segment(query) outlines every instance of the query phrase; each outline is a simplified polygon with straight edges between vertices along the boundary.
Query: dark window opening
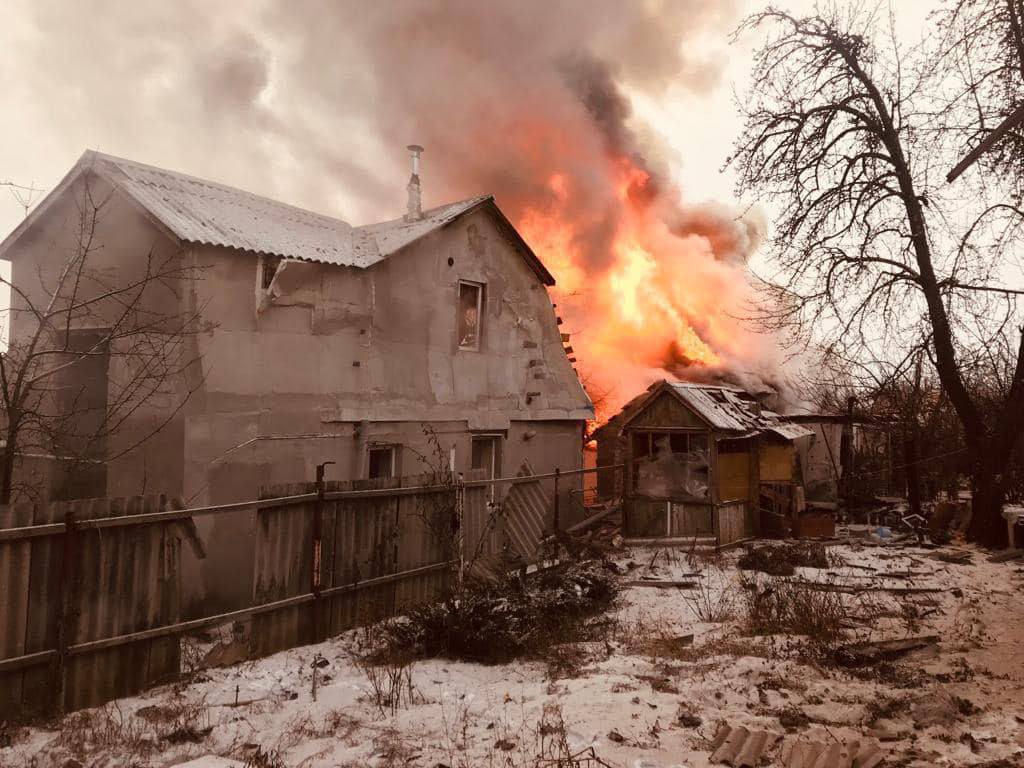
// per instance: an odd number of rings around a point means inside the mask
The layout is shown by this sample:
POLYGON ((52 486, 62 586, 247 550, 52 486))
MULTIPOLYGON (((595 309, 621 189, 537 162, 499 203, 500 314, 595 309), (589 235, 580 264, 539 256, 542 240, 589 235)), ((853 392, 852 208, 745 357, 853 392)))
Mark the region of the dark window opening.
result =
POLYGON ((483 286, 479 284, 459 281, 459 289, 457 329, 458 345, 460 349, 469 350, 479 350, 482 332, 483 306, 483 286))
POLYGON ((271 284, 279 266, 281 261, 281 257, 263 256, 262 261, 261 286, 263 290, 269 290, 271 284))
POLYGON ((391 478, 396 476, 396 469, 395 460, 396 450, 394 446, 388 446, 384 447, 369 448, 369 470, 368 475, 370 479, 391 478))

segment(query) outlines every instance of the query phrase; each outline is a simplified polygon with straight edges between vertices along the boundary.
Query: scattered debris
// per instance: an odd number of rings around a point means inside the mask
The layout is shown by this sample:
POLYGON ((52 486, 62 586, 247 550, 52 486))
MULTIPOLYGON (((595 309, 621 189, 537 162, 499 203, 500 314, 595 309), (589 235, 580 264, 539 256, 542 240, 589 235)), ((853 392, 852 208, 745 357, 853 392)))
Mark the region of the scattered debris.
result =
POLYGON ((641 580, 625 582, 627 587, 648 587, 668 589, 693 589, 697 587, 696 582, 690 581, 666 581, 641 579, 641 580))
POLYGON ((744 554, 737 560, 737 566, 743 570, 752 570, 778 576, 793 576, 797 567, 816 568, 828 568, 829 564, 826 549, 821 543, 786 542, 773 544, 762 544, 746 547, 744 554))
POLYGON ((929 557, 944 562, 955 564, 969 564, 973 562, 971 552, 966 550, 952 549, 944 549, 933 552, 929 557))
POLYGON ((802 739, 797 737, 787 736, 780 750, 780 763, 788 768, 836 768, 850 766, 850 768, 873 768, 882 762, 884 755, 876 743, 865 741, 834 742, 830 744, 802 739))
POLYGON ((889 661, 899 658, 912 651, 938 643, 940 638, 934 635, 878 641, 867 641, 844 645, 834 648, 833 657, 839 665, 847 667, 861 667, 877 663, 881 661, 889 661))
POLYGON ((947 725, 957 720, 961 715, 961 707, 956 698, 943 687, 937 687, 925 693, 915 701, 911 708, 911 716, 917 729, 938 725, 947 725))
POLYGON ((701 726, 703 722, 702 718, 693 712, 691 708, 684 704, 680 704, 676 716, 676 722, 680 725, 687 728, 697 728, 701 726))
POLYGON ((988 562, 998 563, 1018 560, 1024 558, 1024 549, 1011 549, 1006 551, 994 554, 988 557, 988 562))
POLYGON ((778 713, 779 724, 789 732, 805 728, 809 725, 810 719, 804 711, 795 706, 790 706, 778 713))
POLYGON ((741 766, 752 768, 760 764, 764 755, 780 738, 778 734, 760 730, 752 730, 742 726, 732 727, 724 723, 717 733, 712 744, 711 762, 728 764, 737 768, 741 766))

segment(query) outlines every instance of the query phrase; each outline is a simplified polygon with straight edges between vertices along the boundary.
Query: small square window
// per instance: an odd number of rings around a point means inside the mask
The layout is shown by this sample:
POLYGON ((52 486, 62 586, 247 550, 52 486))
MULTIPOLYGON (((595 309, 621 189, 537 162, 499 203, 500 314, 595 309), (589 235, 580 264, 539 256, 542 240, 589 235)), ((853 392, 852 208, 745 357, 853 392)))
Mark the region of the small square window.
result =
POLYGON ((483 307, 483 299, 484 287, 480 284, 460 281, 459 288, 457 330, 458 348, 465 350, 479 350, 482 333, 483 307))
POLYGON ((384 447, 375 447, 369 449, 369 462, 368 476, 370 479, 391 478, 396 476, 395 456, 396 452, 395 446, 386 446, 384 447))

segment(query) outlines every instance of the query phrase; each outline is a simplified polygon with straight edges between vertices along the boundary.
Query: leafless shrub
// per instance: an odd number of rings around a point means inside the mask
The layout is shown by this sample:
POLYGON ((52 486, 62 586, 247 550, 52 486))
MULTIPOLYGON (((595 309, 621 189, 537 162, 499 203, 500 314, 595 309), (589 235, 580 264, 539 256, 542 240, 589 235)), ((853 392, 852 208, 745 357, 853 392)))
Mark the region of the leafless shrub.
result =
POLYGON ((790 634, 804 636, 816 642, 830 642, 841 636, 849 614, 846 596, 841 592, 781 578, 771 578, 762 586, 757 580, 747 578, 742 581, 742 606, 746 631, 753 635, 771 635, 790 634))
POLYGON ((601 561, 582 561, 548 570, 525 582, 511 577, 496 584, 468 584, 458 599, 416 607, 403 619, 389 623, 384 627, 383 641, 386 648, 426 657, 438 656, 490 663, 506 662, 516 658, 542 658, 545 651, 556 643, 587 640, 589 627, 585 620, 604 610, 613 602, 618 590, 611 564, 601 561))
POLYGON ((406 735, 393 728, 387 728, 382 731, 378 737, 374 739, 374 748, 376 759, 375 765, 379 768, 406 768, 415 764, 417 755, 406 735))
POLYGON ((379 656, 372 661, 365 658, 356 658, 356 664, 366 678, 368 685, 368 698, 378 710, 382 717, 393 716, 401 709, 407 708, 415 704, 419 698, 413 680, 414 661, 408 656, 397 653, 390 653, 384 656, 379 656))
POLYGON ((696 582, 694 589, 684 591, 682 595, 692 611, 702 622, 721 623, 732 619, 735 614, 737 599, 737 587, 729 572, 719 567, 708 567, 696 582))

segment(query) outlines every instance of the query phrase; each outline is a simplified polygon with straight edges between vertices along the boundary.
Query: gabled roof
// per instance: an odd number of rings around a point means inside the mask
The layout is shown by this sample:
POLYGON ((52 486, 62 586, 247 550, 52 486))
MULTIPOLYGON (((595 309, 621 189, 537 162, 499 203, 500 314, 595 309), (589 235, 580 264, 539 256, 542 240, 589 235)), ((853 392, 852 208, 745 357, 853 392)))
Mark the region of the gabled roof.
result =
POLYGON ((93 171, 124 192, 179 241, 225 247, 256 253, 320 263, 366 268, 381 261, 428 234, 446 226, 471 211, 486 208, 520 248, 527 263, 544 283, 552 286, 555 280, 502 214, 491 196, 481 196, 427 210, 420 219, 409 221, 402 219, 356 227, 342 220, 296 207, 222 184, 93 151, 86 151, 64 179, 0 245, 0 259, 9 248, 83 172, 93 171))
POLYGON ((644 408, 662 393, 667 391, 676 397, 713 430, 730 433, 737 437, 768 433, 773 433, 788 440, 813 435, 812 431, 788 420, 775 412, 763 409, 753 395, 738 387, 661 380, 649 388, 640 401, 634 400, 627 407, 631 410, 623 423, 623 428, 642 412, 644 408))

